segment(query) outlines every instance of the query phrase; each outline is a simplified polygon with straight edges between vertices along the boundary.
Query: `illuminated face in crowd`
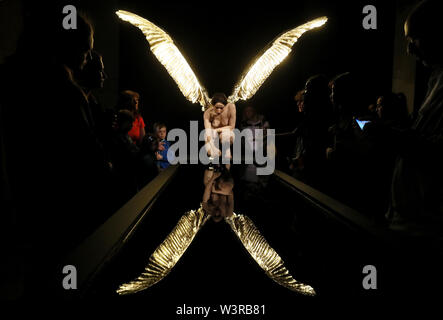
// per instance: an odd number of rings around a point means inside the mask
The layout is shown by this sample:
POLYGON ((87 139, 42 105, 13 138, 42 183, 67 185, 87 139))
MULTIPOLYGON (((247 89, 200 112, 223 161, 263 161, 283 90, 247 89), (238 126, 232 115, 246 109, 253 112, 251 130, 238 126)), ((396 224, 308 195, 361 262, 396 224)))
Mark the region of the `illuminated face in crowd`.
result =
POLYGON ((166 139, 166 127, 162 127, 157 129, 157 137, 162 140, 165 139, 166 139))

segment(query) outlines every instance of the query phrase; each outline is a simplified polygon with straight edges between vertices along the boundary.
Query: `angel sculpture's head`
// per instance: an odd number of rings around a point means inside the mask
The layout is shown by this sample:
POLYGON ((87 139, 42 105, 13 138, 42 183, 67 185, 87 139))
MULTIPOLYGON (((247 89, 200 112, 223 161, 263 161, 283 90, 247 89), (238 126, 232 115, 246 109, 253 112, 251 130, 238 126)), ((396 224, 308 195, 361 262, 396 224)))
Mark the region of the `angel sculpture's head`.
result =
POLYGON ((226 95, 223 93, 215 93, 212 98, 211 101, 211 105, 214 106, 214 110, 216 114, 221 114, 228 101, 226 95))

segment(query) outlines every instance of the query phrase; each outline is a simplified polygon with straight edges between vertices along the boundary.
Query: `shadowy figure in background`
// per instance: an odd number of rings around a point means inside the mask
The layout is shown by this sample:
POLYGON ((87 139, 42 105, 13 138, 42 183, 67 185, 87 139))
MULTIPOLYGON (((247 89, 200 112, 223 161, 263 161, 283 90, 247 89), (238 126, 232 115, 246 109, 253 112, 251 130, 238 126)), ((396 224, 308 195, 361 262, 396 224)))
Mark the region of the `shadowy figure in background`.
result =
POLYGON ((325 76, 321 75, 317 75, 309 78, 305 84, 304 99, 304 118, 298 129, 298 133, 300 138, 297 142, 298 146, 302 148, 302 157, 304 181, 305 182, 323 191, 325 187, 327 170, 325 170, 326 164, 326 160, 325 151, 328 145, 328 129, 331 123, 332 106, 329 100, 329 95, 328 82, 325 76))
POLYGON ((377 98, 375 112, 375 116, 364 118, 370 121, 364 125, 362 134, 359 143, 366 148, 366 159, 364 171, 367 189, 363 189, 368 198, 360 197, 362 211, 369 214, 378 224, 385 224, 384 215, 388 207, 391 181, 395 160, 398 154, 397 150, 391 146, 388 138, 380 131, 371 129, 380 125, 389 126, 404 127, 409 123, 406 103, 406 99, 400 94, 389 92, 377 98))
POLYGON ((158 168, 156 164, 156 154, 158 147, 158 139, 152 134, 147 133, 145 136, 140 147, 142 165, 141 165, 139 173, 137 176, 137 181, 139 189, 143 188, 146 184, 156 177, 159 172, 158 168))
POLYGON ((377 117, 376 106, 377 108, 376 104, 373 103, 369 104, 369 105, 367 109, 368 118, 373 120, 374 119, 377 117))
MULTIPOLYGON (((303 146, 303 139, 301 135, 297 135, 295 138, 295 144, 293 153, 289 160, 289 168, 291 172, 293 177, 299 180, 304 181, 306 180, 304 174, 304 156, 305 150, 303 146)), ((305 115, 304 110, 304 89, 299 91, 298 91, 294 98, 296 102, 299 122, 302 123, 305 115)))
POLYGON ((381 96, 377 97, 376 109, 377 119, 387 125, 396 126, 400 127, 407 125, 408 121, 408 115, 405 95, 401 93, 397 94, 391 92, 381 96))
POLYGON ((338 153, 347 153, 355 144, 355 126, 354 119, 357 115, 355 105, 357 104, 356 100, 358 99, 355 94, 356 85, 354 77, 348 72, 336 76, 331 82, 331 93, 330 98, 334 108, 335 123, 331 126, 329 130, 333 138, 332 146, 327 151, 327 155, 328 159, 332 159, 341 155, 338 153))
MULTIPOLYGON (((241 185, 240 189, 242 193, 241 199, 246 203, 255 201, 259 198, 264 196, 263 193, 267 185, 270 176, 261 176, 257 175, 257 169, 258 165, 255 161, 253 164, 243 164, 240 176, 241 185)), ((257 136, 256 130, 258 129, 265 130, 270 128, 269 122, 265 119, 264 115, 257 113, 256 109, 252 105, 248 104, 244 109, 240 125, 240 130, 251 129, 251 138, 245 141, 246 147, 253 152, 257 149, 264 149, 266 145, 265 137, 259 138, 257 136)), ((264 130, 263 135, 267 134, 264 130)))
POLYGON ((25 283, 30 285, 25 290, 26 294, 33 295, 33 291, 55 294, 61 289, 59 280, 61 259, 101 223, 104 215, 102 202, 106 201, 107 179, 111 168, 95 132, 87 97, 74 77, 76 71, 82 70, 93 47, 93 29, 91 23, 79 13, 77 20, 77 30, 65 30, 60 22, 62 9, 54 5, 39 4, 27 18, 24 34, 14 58, 10 60, 7 73, 10 80, 3 97, 7 111, 8 121, 15 123, 19 118, 26 131, 22 132, 11 126, 6 127, 8 138, 8 153, 10 161, 11 184, 15 200, 18 219, 25 244, 30 250, 26 261, 32 261, 32 265, 25 268, 31 273, 25 283))
POLYGON ((92 50, 83 69, 76 72, 76 77, 80 86, 81 86, 87 97, 95 131, 101 141, 104 143, 107 138, 111 135, 112 127, 116 115, 114 109, 104 107, 93 93, 96 90, 103 89, 105 80, 108 78, 104 68, 103 58, 101 54, 94 50, 92 50))
POLYGON ((406 130, 385 129, 390 136, 393 147, 397 147, 400 154, 396 161, 393 175, 390 206, 387 215, 391 228, 412 235, 439 237, 443 236, 443 187, 441 183, 443 179, 443 172, 442 168, 443 156, 443 44, 437 36, 443 32, 443 24, 435 22, 440 20, 443 5, 441 1, 430 0, 421 3, 411 12, 405 23, 405 33, 408 43, 408 52, 416 56, 418 60, 431 69, 432 73, 428 83, 428 91, 424 100, 412 125, 406 130))
POLYGON ((118 202, 121 205, 128 201, 138 191, 137 178, 138 166, 139 168, 138 158, 140 154, 140 150, 133 142, 128 133, 132 128, 134 120, 132 112, 128 110, 120 110, 117 114, 117 120, 113 135, 111 139, 110 150, 113 166, 114 176, 116 180, 116 194, 119 199, 118 202))
POLYGON ((118 106, 118 110, 126 109, 133 113, 134 120, 132 128, 129 133, 129 135, 135 144, 140 145, 146 135, 145 128, 146 126, 143 118, 140 113, 139 105, 140 97, 139 93, 131 90, 125 90, 120 93, 119 97, 118 106))
POLYGON ((116 184, 116 197, 120 206, 129 200, 133 196, 148 182, 158 173, 153 158, 154 143, 147 138, 145 139, 140 147, 134 144, 129 134, 132 128, 134 120, 132 111, 126 110, 120 110, 117 114, 117 119, 116 124, 109 148, 110 149, 112 162, 114 166, 114 176, 116 184))
POLYGON ((372 185, 369 181, 370 177, 369 171, 371 160, 368 156, 369 152, 368 145, 363 140, 363 132, 357 124, 356 119, 359 115, 360 104, 359 89, 359 82, 355 76, 348 72, 336 76, 331 82, 331 102, 333 103, 335 115, 335 122, 329 129, 331 145, 326 150, 326 155, 329 164, 331 176, 330 191, 332 195, 347 204, 356 209, 364 209, 367 204, 366 199, 369 195, 372 185))

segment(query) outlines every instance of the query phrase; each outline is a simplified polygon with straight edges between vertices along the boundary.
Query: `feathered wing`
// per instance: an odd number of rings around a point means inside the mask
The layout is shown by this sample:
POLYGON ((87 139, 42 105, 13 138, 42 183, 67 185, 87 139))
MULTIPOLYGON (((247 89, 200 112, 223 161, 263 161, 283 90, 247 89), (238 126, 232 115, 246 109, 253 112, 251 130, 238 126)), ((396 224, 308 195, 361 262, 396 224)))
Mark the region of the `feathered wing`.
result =
POLYGON ((294 279, 289 273, 285 266, 283 261, 276 251, 272 248, 261 234, 252 221, 247 216, 234 214, 231 218, 227 218, 225 219, 244 246, 249 253, 270 278, 279 284, 291 290, 305 295, 314 296, 315 292, 311 286, 301 283, 294 279))
POLYGON ((201 228, 209 218, 201 207, 197 210, 192 210, 184 214, 180 219, 176 226, 163 242, 157 248, 150 257, 144 272, 136 279, 128 283, 122 284, 117 291, 118 294, 123 295, 134 293, 148 288, 155 284, 167 276, 172 269, 185 252, 201 228))
POLYGON ((166 69, 178 86, 180 90, 187 99, 193 103, 198 102, 204 108, 208 107, 209 100, 208 95, 204 87, 200 85, 198 80, 188 63, 174 43, 172 39, 167 33, 157 26, 149 21, 133 13, 127 11, 119 10, 116 13, 120 19, 126 21, 139 28, 143 33, 149 43, 151 51, 166 69))
POLYGON ((328 19, 325 17, 320 17, 288 31, 276 38, 266 51, 261 55, 248 67, 234 87, 232 95, 230 96, 228 100, 233 103, 239 100, 246 100, 252 97, 272 72, 286 57, 290 53, 295 42, 306 32, 319 27, 325 24, 328 19))

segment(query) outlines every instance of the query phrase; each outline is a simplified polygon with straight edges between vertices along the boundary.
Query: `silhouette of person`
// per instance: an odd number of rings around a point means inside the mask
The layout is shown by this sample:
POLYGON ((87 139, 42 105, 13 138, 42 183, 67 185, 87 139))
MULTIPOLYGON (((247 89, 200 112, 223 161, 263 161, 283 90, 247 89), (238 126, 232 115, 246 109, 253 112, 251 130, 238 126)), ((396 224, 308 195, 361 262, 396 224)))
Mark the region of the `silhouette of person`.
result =
POLYGON ((76 77, 77 81, 85 93, 87 98, 92 118, 92 123, 97 134, 103 142, 110 135, 112 127, 112 123, 114 120, 115 114, 114 110, 104 107, 94 95, 93 91, 104 87, 104 82, 108 77, 105 71, 102 55, 99 52, 92 50, 85 65, 81 70, 77 71, 76 77))
POLYGON ((120 93, 118 107, 119 110, 124 109, 131 111, 133 113, 134 119, 133 125, 131 131, 130 129, 129 135, 131 138, 137 145, 141 144, 146 134, 145 129, 146 125, 143 118, 140 113, 139 104, 140 98, 140 94, 134 91, 130 90, 125 90, 120 93))
POLYGON ((443 178, 442 162, 443 130, 443 44, 437 36, 443 32, 443 25, 439 22, 443 6, 442 1, 429 0, 420 3, 409 15, 405 22, 404 29, 408 45, 407 49, 409 53, 415 55, 417 59, 433 71, 428 83, 428 90, 425 98, 411 127, 407 131, 392 130, 392 145, 398 148, 400 154, 395 164, 392 182, 390 206, 386 216, 390 224, 391 229, 402 231, 411 235, 441 236, 443 232, 443 188, 440 182, 443 178))
POLYGON ((77 29, 65 30, 61 23, 63 16, 58 6, 47 5, 42 3, 35 7, 26 20, 24 34, 15 56, 11 61, 8 70, 10 81, 5 99, 8 110, 8 122, 19 119, 26 131, 11 127, 5 128, 8 132, 8 144, 15 147, 8 150, 12 165, 8 169, 11 173, 11 183, 16 205, 18 223, 21 227, 23 241, 29 249, 27 253, 26 261, 30 261, 26 268, 30 274, 25 276, 25 292, 31 295, 33 291, 55 294, 60 288, 60 283, 57 277, 60 273, 59 264, 61 259, 101 223, 103 207, 103 177, 109 173, 109 166, 106 160, 102 146, 95 133, 86 95, 75 79, 75 72, 84 68, 93 46, 93 29, 91 23, 79 13, 77 19, 77 29))
POLYGON ((329 99, 329 93, 328 82, 325 76, 321 75, 317 75, 310 78, 306 81, 304 95, 304 118, 302 123, 299 128, 299 133, 302 139, 303 151, 303 161, 305 177, 307 183, 314 185, 320 188, 322 183, 320 181, 324 180, 324 170, 326 159, 325 151, 328 144, 328 130, 330 123, 330 117, 332 109, 329 99))

